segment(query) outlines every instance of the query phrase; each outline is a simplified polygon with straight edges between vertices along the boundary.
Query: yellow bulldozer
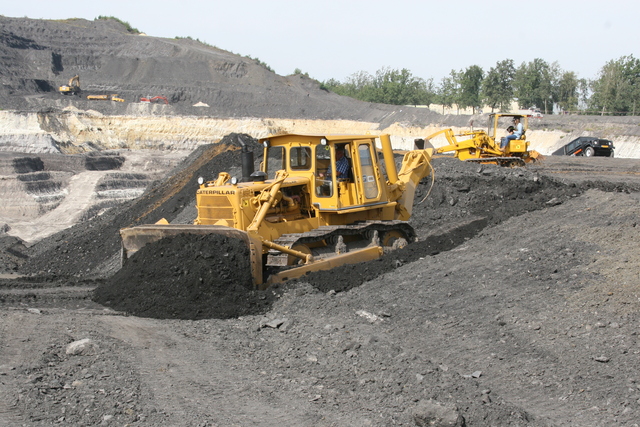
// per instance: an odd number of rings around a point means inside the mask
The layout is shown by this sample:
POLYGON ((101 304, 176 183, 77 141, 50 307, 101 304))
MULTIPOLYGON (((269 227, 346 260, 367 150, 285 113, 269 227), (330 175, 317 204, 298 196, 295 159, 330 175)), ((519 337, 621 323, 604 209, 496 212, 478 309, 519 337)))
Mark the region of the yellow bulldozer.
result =
POLYGON ((526 138, 526 131, 528 127, 528 115, 496 113, 489 116, 488 131, 476 130, 464 131, 456 134, 450 129, 444 129, 429 136, 424 140, 429 141, 443 134, 448 144, 437 149, 437 153, 453 152, 455 157, 463 161, 473 162, 511 167, 523 166, 527 163, 538 161, 542 159, 542 155, 533 150, 529 150, 530 143, 526 138), (520 138, 509 140, 501 149, 501 138, 499 129, 508 127, 515 119, 519 119, 523 126, 524 132, 520 138))
POLYGON ((76 95, 81 93, 79 76, 75 75, 74 77, 70 78, 68 84, 60 86, 58 90, 61 94, 66 95, 76 95))
POLYGON ((253 171, 253 154, 242 141, 242 179, 222 171, 215 180, 209 181, 199 178, 196 202, 198 214, 194 224, 185 225, 162 222, 121 229, 123 262, 145 245, 165 237, 186 233, 200 234, 215 233, 242 240, 249 247, 254 287, 265 290, 269 285, 302 276, 306 273, 379 258, 388 250, 397 249, 415 240, 415 232, 407 222, 411 215, 416 187, 422 178, 432 175, 431 160, 433 150, 418 146, 404 155, 401 168, 397 170, 389 135, 364 135, 354 136, 285 134, 272 136, 258 140, 265 147, 259 171, 253 171), (383 162, 379 160, 376 140, 380 140, 383 162))

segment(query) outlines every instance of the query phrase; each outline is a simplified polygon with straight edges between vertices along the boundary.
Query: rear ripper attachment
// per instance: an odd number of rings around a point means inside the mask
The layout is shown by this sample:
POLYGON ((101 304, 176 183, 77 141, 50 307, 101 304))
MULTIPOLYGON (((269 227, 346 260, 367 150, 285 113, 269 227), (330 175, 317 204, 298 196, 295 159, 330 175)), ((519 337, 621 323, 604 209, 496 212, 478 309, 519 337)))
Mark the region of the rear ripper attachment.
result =
POLYGON ((282 134, 260 139, 264 149, 264 159, 258 171, 253 172, 253 154, 242 141, 242 179, 221 172, 215 180, 209 181, 200 178, 196 198, 198 216, 193 225, 156 224, 122 229, 123 262, 144 245, 168 236, 184 233, 200 234, 215 233, 242 240, 250 250, 253 284, 257 289, 264 289, 273 284, 300 277, 310 272, 381 258, 385 251, 403 246, 415 240, 415 233, 407 222, 411 215, 415 190, 421 179, 431 174, 432 149, 417 148, 405 154, 399 172, 396 167, 389 135, 374 136, 370 135, 308 135, 282 134), (376 145, 379 139, 387 174, 383 175, 376 145))

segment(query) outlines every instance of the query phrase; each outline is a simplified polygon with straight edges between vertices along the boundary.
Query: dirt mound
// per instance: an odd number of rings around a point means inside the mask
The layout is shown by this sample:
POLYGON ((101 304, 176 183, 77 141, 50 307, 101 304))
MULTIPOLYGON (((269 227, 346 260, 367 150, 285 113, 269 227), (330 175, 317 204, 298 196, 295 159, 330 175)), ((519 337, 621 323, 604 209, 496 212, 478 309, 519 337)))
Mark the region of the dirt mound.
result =
POLYGON ((161 114, 169 114, 222 117, 255 117, 362 120, 371 122, 400 121, 430 122, 440 115, 425 109, 374 104, 343 97, 322 89, 319 82, 302 75, 279 76, 259 61, 216 48, 191 39, 168 39, 128 33, 126 28, 115 20, 41 20, 0 16, 0 77, 4 83, 0 88, 0 105, 6 109, 53 111, 71 106, 85 110, 96 110, 106 114, 135 114, 137 110, 131 103, 138 103, 141 97, 165 96, 169 101, 169 106, 161 105, 161 114), (75 75, 80 75, 81 96, 64 96, 57 89, 75 75), (89 101, 85 96, 117 93, 127 102, 89 101), (206 108, 193 106, 199 103, 208 104, 206 108))
MULTIPOLYGON (((559 205, 590 188, 598 188, 608 191, 623 191, 633 185, 606 181, 563 182, 546 175, 538 168, 521 168, 513 169, 462 162, 450 156, 440 156, 433 159, 436 181, 426 178, 417 188, 414 208, 410 222, 419 237, 417 243, 380 260, 362 265, 336 268, 330 271, 311 274, 304 278, 315 288, 324 291, 345 291, 422 257, 450 250, 472 238, 485 228, 526 213, 559 205)), ((191 223, 195 218, 195 197, 198 175, 213 180, 221 170, 239 175, 240 156, 238 134, 229 134, 218 144, 199 148, 164 180, 154 183, 144 195, 136 200, 55 235, 22 252, 24 257, 7 259, 7 271, 16 271, 16 263, 25 263, 18 269, 23 273, 45 275, 52 279, 110 277, 120 268, 120 228, 145 223, 152 223, 163 217, 174 223, 191 223)), ((129 305, 120 305, 120 310, 158 318, 224 318, 236 314, 261 313, 271 300, 266 296, 263 304, 254 304, 245 309, 235 307, 231 298, 228 310, 221 305, 205 303, 203 308, 193 310, 169 297, 157 301, 154 310, 148 309, 147 294, 138 293, 130 298, 129 305)), ((141 260, 145 253, 154 258, 153 252, 143 252, 135 265, 144 267, 140 275, 129 269, 119 275, 124 290, 127 282, 139 283, 135 287, 143 287, 142 283, 155 281, 151 268, 157 260, 141 260)), ((200 258, 192 259, 190 250, 178 254, 178 266, 216 286, 216 280, 200 272, 208 265, 200 258)), ((188 294, 201 292, 200 282, 184 276, 184 283, 178 287, 188 294)), ((261 160, 258 142, 244 134, 243 140, 250 145, 256 155, 256 164, 261 160)), ((161 260, 173 265, 167 256, 161 260)), ((236 288, 227 290, 234 294, 236 288)), ((181 276, 173 276, 175 282, 181 276)), ((188 237, 182 242, 187 245, 188 237)), ((109 286, 115 286, 112 279, 109 286)))
POLYGON ((146 246, 129 259, 124 267, 104 284, 96 288, 93 299, 99 303, 117 310, 144 317, 183 319, 228 318, 263 312, 273 298, 273 293, 252 291, 251 272, 248 249, 242 241, 218 235, 197 236, 193 235, 179 235, 173 238, 166 238, 146 246))
MULTIPOLYGON (((169 173, 166 179, 153 183, 143 195, 134 201, 128 202, 107 211, 89 221, 78 224, 41 241, 29 248, 30 262, 22 265, 20 271, 26 274, 44 274, 59 278, 82 276, 91 276, 108 277, 116 271, 119 265, 120 240, 119 229, 145 223, 154 223, 162 218, 172 222, 182 215, 184 211, 193 211, 198 177, 215 178, 220 171, 229 170, 229 165, 241 165, 240 144, 237 139, 238 134, 233 133, 228 135, 217 144, 201 146, 169 173)), ((258 162, 260 152, 256 140, 247 135, 242 135, 243 141, 254 149, 258 162)), ((183 215, 182 223, 193 221, 195 217, 195 211, 191 216, 183 215)))

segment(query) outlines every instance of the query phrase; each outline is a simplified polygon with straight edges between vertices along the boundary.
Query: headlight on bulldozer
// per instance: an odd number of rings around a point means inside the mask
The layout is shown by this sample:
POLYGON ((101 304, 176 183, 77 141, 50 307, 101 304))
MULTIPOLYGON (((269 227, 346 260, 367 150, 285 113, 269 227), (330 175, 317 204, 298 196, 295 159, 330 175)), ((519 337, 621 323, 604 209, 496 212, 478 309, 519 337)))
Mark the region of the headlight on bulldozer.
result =
POLYGON ((198 177, 197 181, 199 185, 202 185, 204 182, 204 178, 202 177, 198 177))

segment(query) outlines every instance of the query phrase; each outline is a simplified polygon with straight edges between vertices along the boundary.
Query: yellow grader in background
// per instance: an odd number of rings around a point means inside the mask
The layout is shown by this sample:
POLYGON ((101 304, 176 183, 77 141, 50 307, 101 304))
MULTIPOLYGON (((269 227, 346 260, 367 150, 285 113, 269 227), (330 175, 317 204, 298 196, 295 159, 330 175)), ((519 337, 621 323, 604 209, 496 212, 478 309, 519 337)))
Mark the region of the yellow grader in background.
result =
POLYGON ((202 234, 215 233, 243 240, 249 248, 254 286, 262 290, 272 284, 299 277, 311 271, 331 269, 337 266, 380 258, 386 249, 401 247, 415 240, 415 233, 407 221, 411 215, 415 190, 421 179, 431 174, 431 158, 433 150, 421 146, 405 154, 400 171, 397 171, 389 135, 379 136, 387 177, 383 174, 376 147, 376 137, 370 135, 346 136, 284 134, 261 139, 264 150, 264 158, 259 171, 253 172, 253 154, 242 141, 242 180, 222 171, 214 181, 200 179, 196 197, 198 215, 193 225, 159 223, 122 229, 123 261, 145 245, 165 237, 185 233, 202 234), (337 151, 344 151, 350 172, 342 178, 336 178, 342 154, 337 151))
POLYGON ((491 114, 489 118, 488 131, 480 130, 465 131, 455 135, 452 129, 444 129, 429 136, 424 140, 428 141, 443 134, 449 144, 437 149, 437 153, 454 152, 454 156, 464 161, 512 167, 523 166, 527 163, 541 160, 542 156, 537 152, 529 149, 529 143, 526 139, 526 131, 528 127, 528 116, 517 114, 491 114), (498 135, 498 129, 507 127, 516 118, 520 119, 525 131, 520 139, 510 140, 503 150, 498 135))

